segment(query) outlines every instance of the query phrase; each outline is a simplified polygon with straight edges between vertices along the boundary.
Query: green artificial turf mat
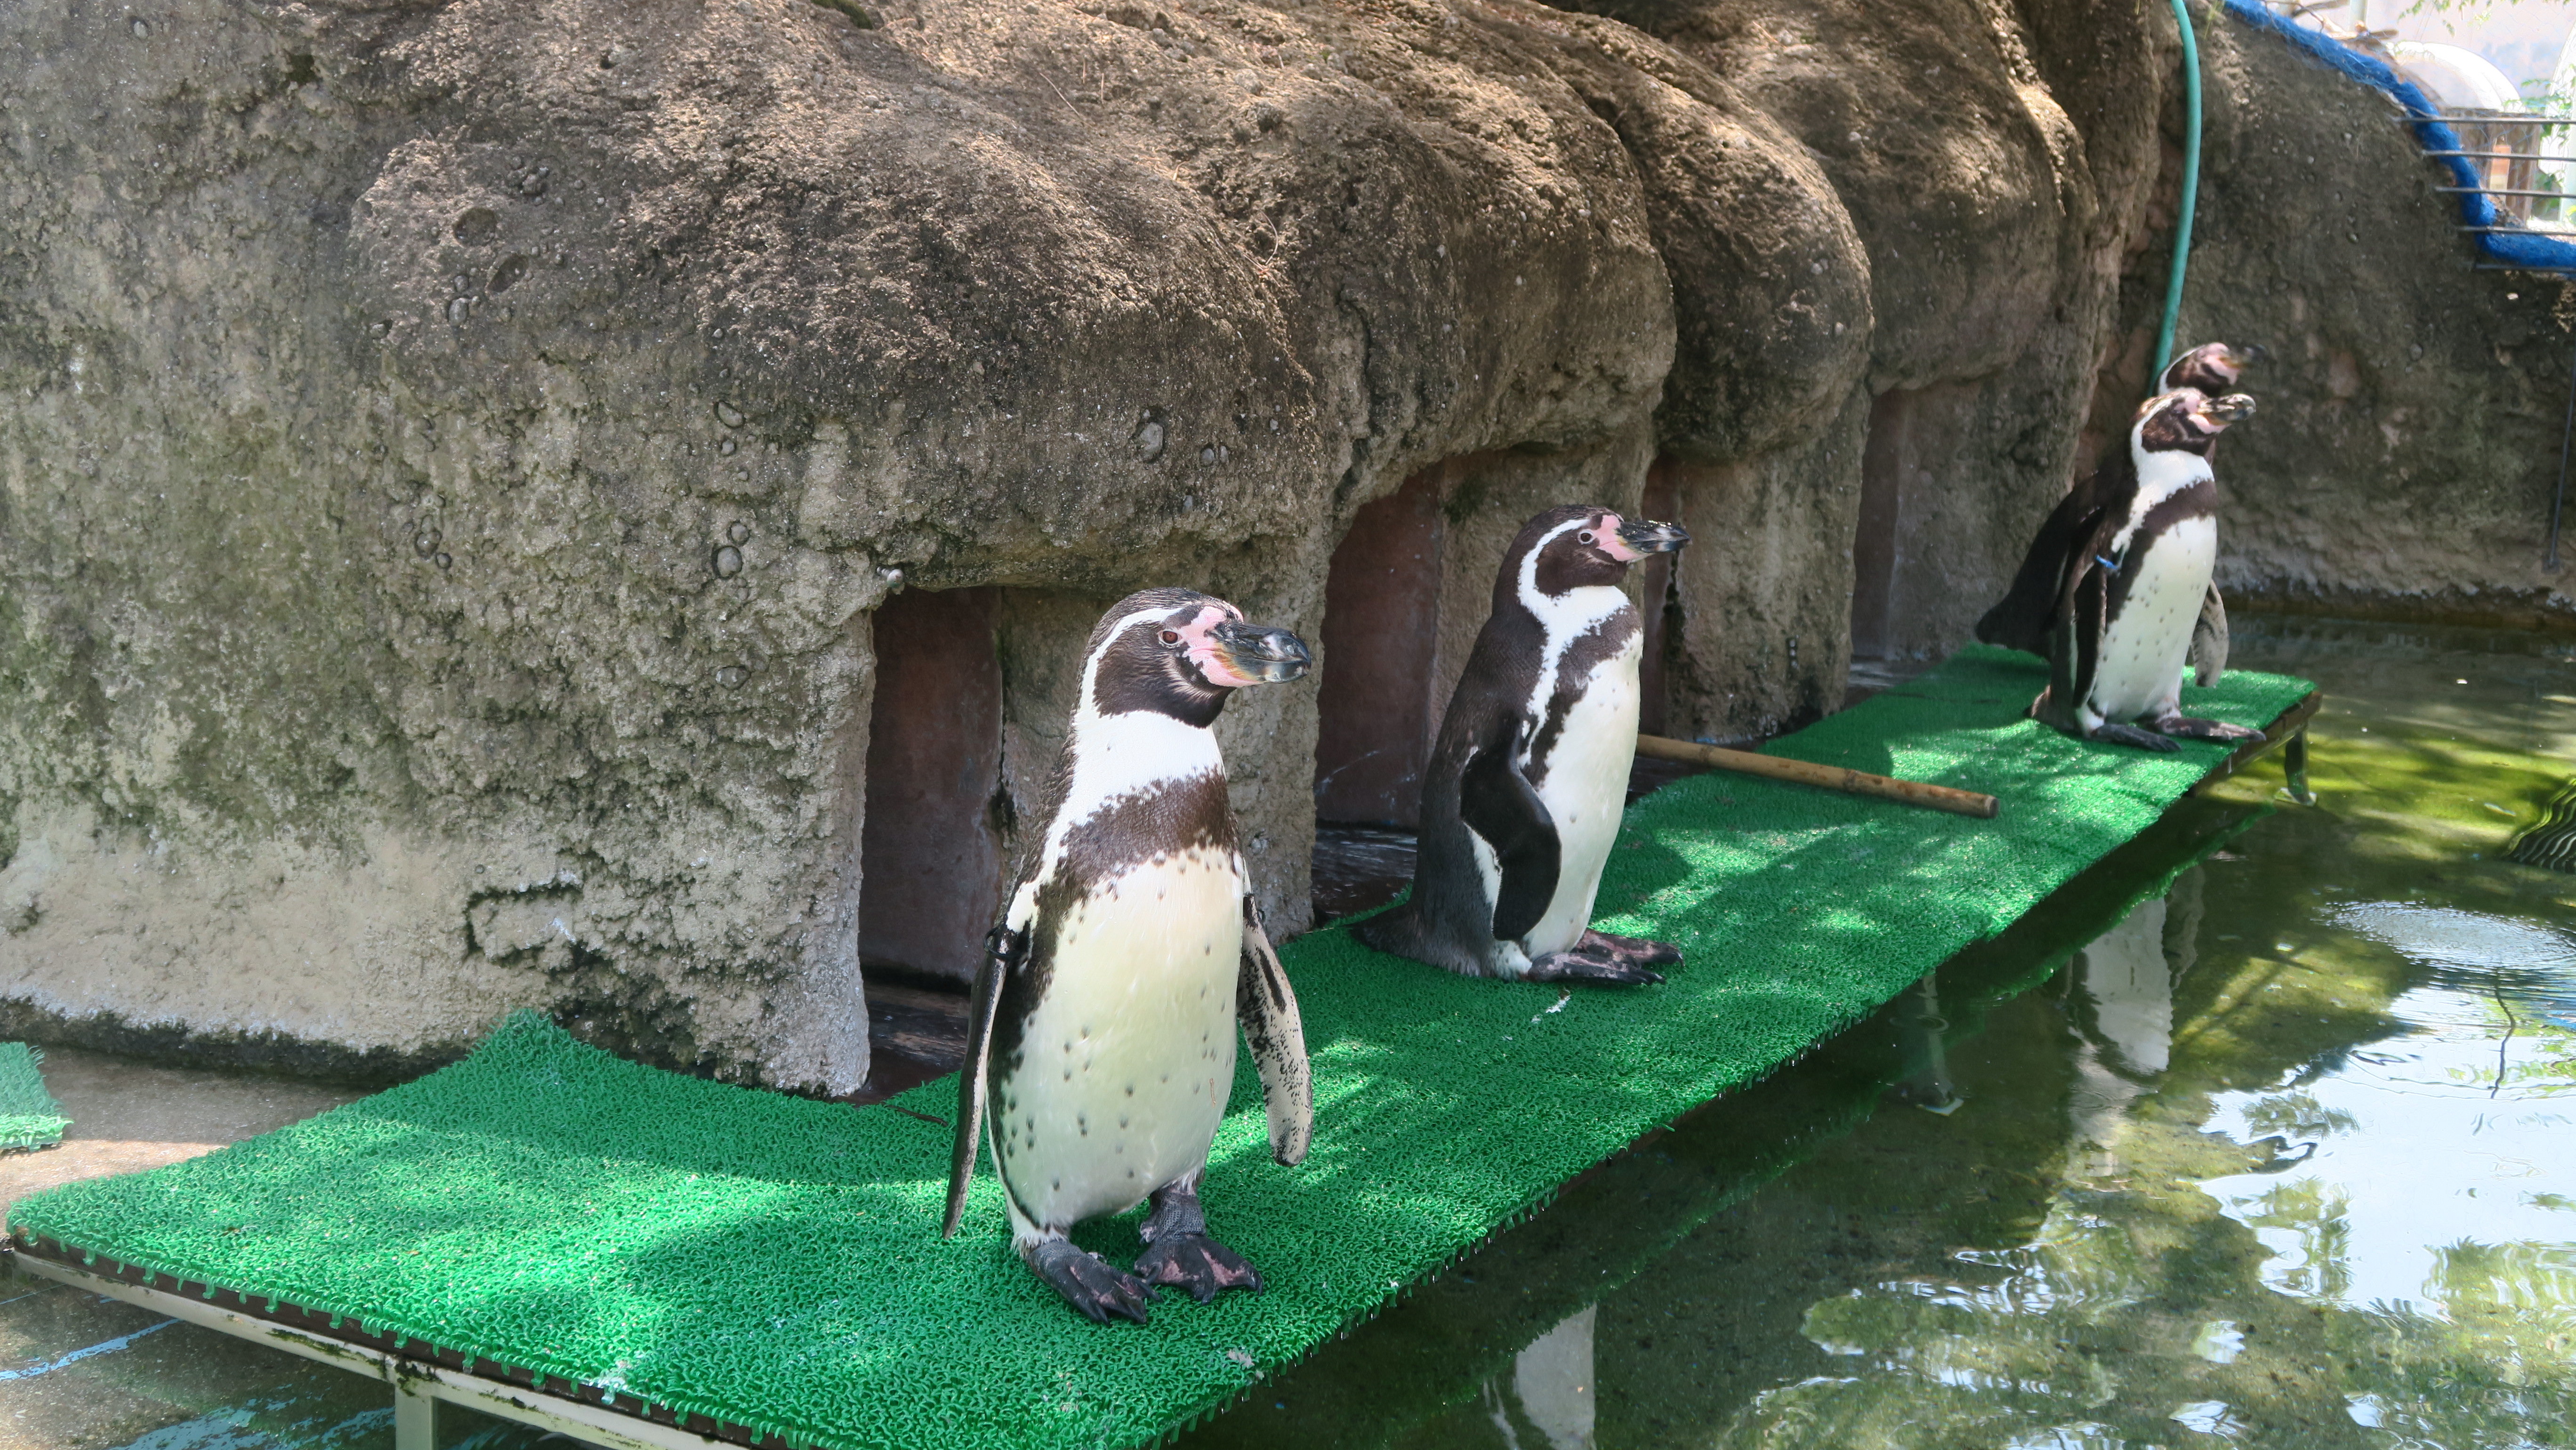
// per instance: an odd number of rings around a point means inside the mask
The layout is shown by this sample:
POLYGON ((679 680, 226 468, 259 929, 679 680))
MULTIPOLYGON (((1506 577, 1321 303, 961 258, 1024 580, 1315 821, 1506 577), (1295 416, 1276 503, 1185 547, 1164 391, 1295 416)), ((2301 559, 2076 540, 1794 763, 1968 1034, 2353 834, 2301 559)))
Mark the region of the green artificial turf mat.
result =
MULTIPOLYGON (((762 1093, 639 1067, 588 1048, 534 1016, 515 1017, 463 1064, 181 1165, 61 1187, 18 1204, 11 1227, 173 1275, 357 1319, 365 1326, 802 1441, 837 1447, 1095 1446, 1143 1442, 1211 1410, 1548 1198, 1563 1181, 1698 1102, 1769 1072, 2014 918, 2155 819, 2227 752, 2194 743, 2169 756, 2072 742, 2020 718, 2043 673, 2024 657, 1980 649, 1773 746, 1774 753, 1998 793, 2003 814, 1987 822, 1733 775, 1700 775, 1633 807, 1599 896, 1604 928, 1677 940, 1688 960, 1655 989, 1581 992, 1464 979, 1361 949, 1339 927, 1309 934, 1283 953, 1301 999, 1316 1085, 1316 1143, 1300 1168, 1272 1164, 1247 1053, 1205 1190, 1213 1231, 1261 1267, 1271 1287, 1203 1307, 1167 1297, 1146 1327, 1081 1322, 1011 1257, 999 1186, 984 1172, 957 1240, 938 1238, 949 1133, 912 1115, 953 1112, 953 1079, 864 1110, 762 1093)), ((2306 682, 2242 672, 2186 698, 2193 712, 2259 726, 2307 694, 2306 682)), ((1114 1257, 1137 1251, 1133 1216, 1078 1235, 1114 1257)))
POLYGON ((20 1150, 48 1146, 59 1142, 70 1121, 46 1088, 39 1067, 43 1055, 22 1042, 0 1043, 0 1150, 20 1150))

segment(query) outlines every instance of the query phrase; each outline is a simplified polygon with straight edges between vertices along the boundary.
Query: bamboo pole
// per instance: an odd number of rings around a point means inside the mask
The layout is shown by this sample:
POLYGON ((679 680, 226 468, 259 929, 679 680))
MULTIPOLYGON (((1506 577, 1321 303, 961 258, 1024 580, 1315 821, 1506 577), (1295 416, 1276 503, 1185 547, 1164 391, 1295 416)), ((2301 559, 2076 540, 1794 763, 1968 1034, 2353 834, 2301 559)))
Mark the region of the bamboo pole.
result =
POLYGON ((1637 742, 1637 755, 1684 762, 1860 795, 1873 796, 1968 816, 1992 819, 2000 808, 1996 796, 1795 760, 1763 755, 1641 733, 1637 742))

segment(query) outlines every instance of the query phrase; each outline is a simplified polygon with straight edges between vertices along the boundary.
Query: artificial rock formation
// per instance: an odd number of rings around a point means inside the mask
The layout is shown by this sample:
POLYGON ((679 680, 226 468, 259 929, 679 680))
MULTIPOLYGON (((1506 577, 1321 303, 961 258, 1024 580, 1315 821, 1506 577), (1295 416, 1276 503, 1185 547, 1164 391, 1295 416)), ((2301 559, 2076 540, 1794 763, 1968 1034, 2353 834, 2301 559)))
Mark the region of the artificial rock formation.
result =
POLYGON ((867 1071, 861 964, 955 980, 1034 817, 1073 694, 1074 651, 1105 604, 1148 583, 1205 587, 1324 646, 1313 684, 1246 693, 1221 725, 1257 891, 1278 930, 1302 926, 1314 818, 1404 819, 1407 775, 1484 611, 1494 557, 1524 516, 1569 497, 1678 515, 1698 540, 1653 590, 1655 715, 1669 732, 1722 738, 1779 729, 1837 706, 1849 652, 1920 653, 1955 645, 2072 469, 2097 377, 2124 357, 2170 170, 2172 21, 2150 0, 1604 0, 1586 12, 1516 0, 921 1, 827 9, 799 0, 155 0, 150 6, 0 9, 0 875, 0 1028, 40 1036, 388 1073, 451 1057, 512 1007, 538 1007, 645 1058, 806 1091, 848 1091, 867 1071))
MULTIPOLYGON (((2204 52, 2209 94, 2204 180, 2181 331, 2264 344, 2272 359, 2247 381, 2263 411, 2229 436, 2219 468, 2227 495, 2219 582, 2239 606, 2565 630, 2576 626, 2576 590, 2545 562, 2545 539, 2576 371, 2576 283, 2485 268, 2462 234, 2456 199, 2433 191, 2452 179, 2428 160, 2382 94, 2232 23, 2210 27, 2204 52)), ((2132 277, 2124 307, 2126 376, 2142 376, 2164 272, 2132 277)), ((2576 565, 2576 535, 2561 556, 2576 565)))

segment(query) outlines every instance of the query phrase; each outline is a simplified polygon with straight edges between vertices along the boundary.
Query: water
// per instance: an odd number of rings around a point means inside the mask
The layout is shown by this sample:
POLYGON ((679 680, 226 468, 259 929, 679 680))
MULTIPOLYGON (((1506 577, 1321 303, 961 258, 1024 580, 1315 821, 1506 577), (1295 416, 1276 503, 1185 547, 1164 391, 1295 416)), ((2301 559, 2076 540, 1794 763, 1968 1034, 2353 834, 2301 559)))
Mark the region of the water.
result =
MULTIPOLYGON (((2330 693, 2313 733, 2314 810, 2278 800, 2279 767, 2266 763, 2183 807, 2018 924, 1769 1081, 1711 1104, 1570 1185, 1553 1207, 1185 1438, 1195 1444, 1575 1450, 1579 1447, 2492 1447, 2576 1445, 2576 877, 2499 859, 2576 768, 2576 646, 2507 635, 2238 620, 2237 663, 2309 674, 2330 693)), ((381 1385, 176 1326, 0 1386, 0 1445, 384 1449, 381 1385)), ((150 1315, 21 1282, 0 1310, 0 1371, 24 1372, 149 1326, 150 1315)), ((454 1416, 450 1433, 502 1450, 534 1437, 454 1416)))

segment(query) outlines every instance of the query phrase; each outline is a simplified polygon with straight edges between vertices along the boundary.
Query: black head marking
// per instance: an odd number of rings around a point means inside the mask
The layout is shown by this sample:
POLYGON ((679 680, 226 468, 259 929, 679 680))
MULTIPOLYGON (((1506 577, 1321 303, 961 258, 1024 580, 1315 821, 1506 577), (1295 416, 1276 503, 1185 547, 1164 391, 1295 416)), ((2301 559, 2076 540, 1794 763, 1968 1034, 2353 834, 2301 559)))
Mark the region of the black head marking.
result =
POLYGON ((1285 630, 1248 625, 1235 605, 1205 594, 1181 588, 1157 588, 1134 593, 1111 608, 1097 624, 1086 646, 1085 659, 1097 661, 1089 684, 1091 705, 1102 716, 1138 711, 1158 712, 1202 729, 1213 722, 1234 688, 1296 679, 1305 673, 1312 657, 1303 642, 1285 630))
POLYGON ((2259 345, 2238 349, 2222 342, 2212 342, 2196 347, 2176 358, 2164 371, 2159 384, 2160 390, 2196 389, 2214 397, 2233 391, 2246 368, 2268 357, 2267 351, 2259 345))
POLYGON ((1624 521, 1613 511, 1588 505, 1560 505, 1529 519, 1506 552, 1496 583, 1495 606, 1498 610, 1516 605, 1524 562, 1536 553, 1535 586, 1542 595, 1559 596, 1581 587, 1620 584, 1632 564, 1649 554, 1676 550, 1688 543, 1688 534, 1677 526, 1642 520, 1624 521))
POLYGON ((2225 427, 2252 415, 2255 409, 2254 399, 2240 393, 2213 398, 2196 389, 2185 388, 2159 395, 2141 406, 2134 432, 2139 447, 2147 452, 2181 451, 2206 456, 2225 427))

